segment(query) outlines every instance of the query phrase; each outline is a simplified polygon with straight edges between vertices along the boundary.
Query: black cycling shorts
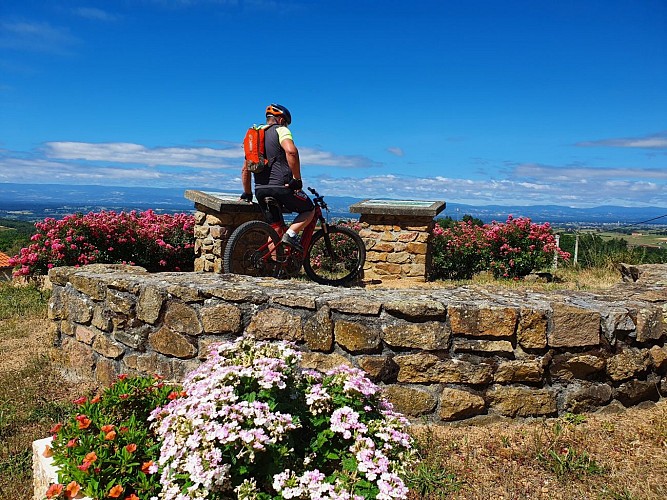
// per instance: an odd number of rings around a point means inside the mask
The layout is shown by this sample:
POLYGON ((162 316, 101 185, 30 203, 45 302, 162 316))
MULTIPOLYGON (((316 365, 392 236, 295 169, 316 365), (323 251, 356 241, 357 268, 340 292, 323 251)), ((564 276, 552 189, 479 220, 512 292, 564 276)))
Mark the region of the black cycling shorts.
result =
POLYGON ((313 203, 307 195, 302 190, 294 191, 288 187, 274 186, 262 186, 256 188, 255 193, 259 204, 263 212, 266 214, 267 222, 272 223, 279 222, 282 218, 282 214, 274 213, 275 211, 270 209, 264 201, 266 197, 272 197, 276 199, 286 211, 301 213, 310 211, 314 209, 313 203))

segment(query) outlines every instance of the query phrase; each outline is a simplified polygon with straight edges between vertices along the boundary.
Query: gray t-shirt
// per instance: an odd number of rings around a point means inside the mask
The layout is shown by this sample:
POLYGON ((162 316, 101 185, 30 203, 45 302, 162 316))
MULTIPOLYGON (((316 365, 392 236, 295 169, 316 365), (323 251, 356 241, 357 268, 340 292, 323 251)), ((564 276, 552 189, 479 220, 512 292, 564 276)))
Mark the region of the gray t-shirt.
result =
POLYGON ((265 125, 265 139, 264 137, 266 155, 270 162, 269 167, 262 172, 254 175, 255 183, 256 188, 264 186, 283 186, 289 182, 292 178, 292 173, 287 160, 286 154, 280 143, 286 139, 293 139, 290 131, 286 126, 270 125, 265 125))

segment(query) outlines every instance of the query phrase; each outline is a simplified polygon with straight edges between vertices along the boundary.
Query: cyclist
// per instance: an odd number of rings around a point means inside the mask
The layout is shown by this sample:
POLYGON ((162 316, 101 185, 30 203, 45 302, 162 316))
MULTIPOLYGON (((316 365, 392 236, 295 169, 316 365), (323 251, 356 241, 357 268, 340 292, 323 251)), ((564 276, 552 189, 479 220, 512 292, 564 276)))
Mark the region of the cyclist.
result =
MULTIPOLYGON (((268 197, 274 197, 286 211, 299 213, 283 236, 282 241, 302 253, 303 251, 298 234, 307 226, 314 216, 314 206, 311 200, 302 190, 302 185, 299 153, 294 143, 291 132, 288 127, 291 123, 291 115, 287 108, 278 104, 269 104, 266 109, 265 140, 266 157, 270 159, 268 167, 261 172, 254 174, 255 186, 255 194, 262 210, 267 215, 269 224, 278 223, 281 214, 273 214, 264 200, 268 197)), ((240 198, 245 201, 251 202, 253 197, 251 189, 251 176, 244 163, 241 178, 244 191, 240 198)))

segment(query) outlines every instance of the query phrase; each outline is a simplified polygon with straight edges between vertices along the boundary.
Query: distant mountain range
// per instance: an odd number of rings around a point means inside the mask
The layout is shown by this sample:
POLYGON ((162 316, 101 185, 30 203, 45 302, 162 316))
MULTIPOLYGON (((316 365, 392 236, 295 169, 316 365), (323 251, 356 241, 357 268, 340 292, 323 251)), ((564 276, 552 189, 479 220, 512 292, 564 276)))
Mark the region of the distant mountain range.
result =
MULTIPOLYGON (((47 217, 60 217, 70 213, 106 210, 142 210, 151 209, 163 213, 188 212, 194 209, 193 203, 184 197, 184 188, 116 187, 80 185, 72 186, 44 184, 20 184, 0 183, 0 217, 8 217, 25 220, 38 220, 47 217)), ((631 225, 637 223, 667 225, 667 207, 633 207, 603 206, 592 208, 573 208, 555 205, 511 206, 494 205, 480 206, 448 203, 446 209, 438 216, 459 219, 467 213, 486 222, 506 220, 508 215, 528 217, 535 222, 549 222, 553 224, 631 225)), ((361 198, 325 196, 333 217, 358 217, 349 213, 349 206, 361 200, 361 198)), ((203 191, 215 191, 204 187, 203 191)))

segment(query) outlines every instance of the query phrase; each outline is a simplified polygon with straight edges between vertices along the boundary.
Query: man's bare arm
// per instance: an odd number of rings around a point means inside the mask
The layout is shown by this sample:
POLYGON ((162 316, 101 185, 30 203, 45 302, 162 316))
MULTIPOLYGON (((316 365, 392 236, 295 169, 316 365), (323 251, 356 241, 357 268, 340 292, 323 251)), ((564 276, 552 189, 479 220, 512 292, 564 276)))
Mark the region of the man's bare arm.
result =
POLYGON ((288 164, 292 173, 293 178, 297 179, 301 179, 300 160, 298 150, 295 145, 292 139, 285 139, 280 143, 285 152, 288 164))
POLYGON ((251 176, 250 170, 249 172, 244 162, 242 169, 241 177, 243 189, 244 193, 251 193, 252 191, 251 176))

